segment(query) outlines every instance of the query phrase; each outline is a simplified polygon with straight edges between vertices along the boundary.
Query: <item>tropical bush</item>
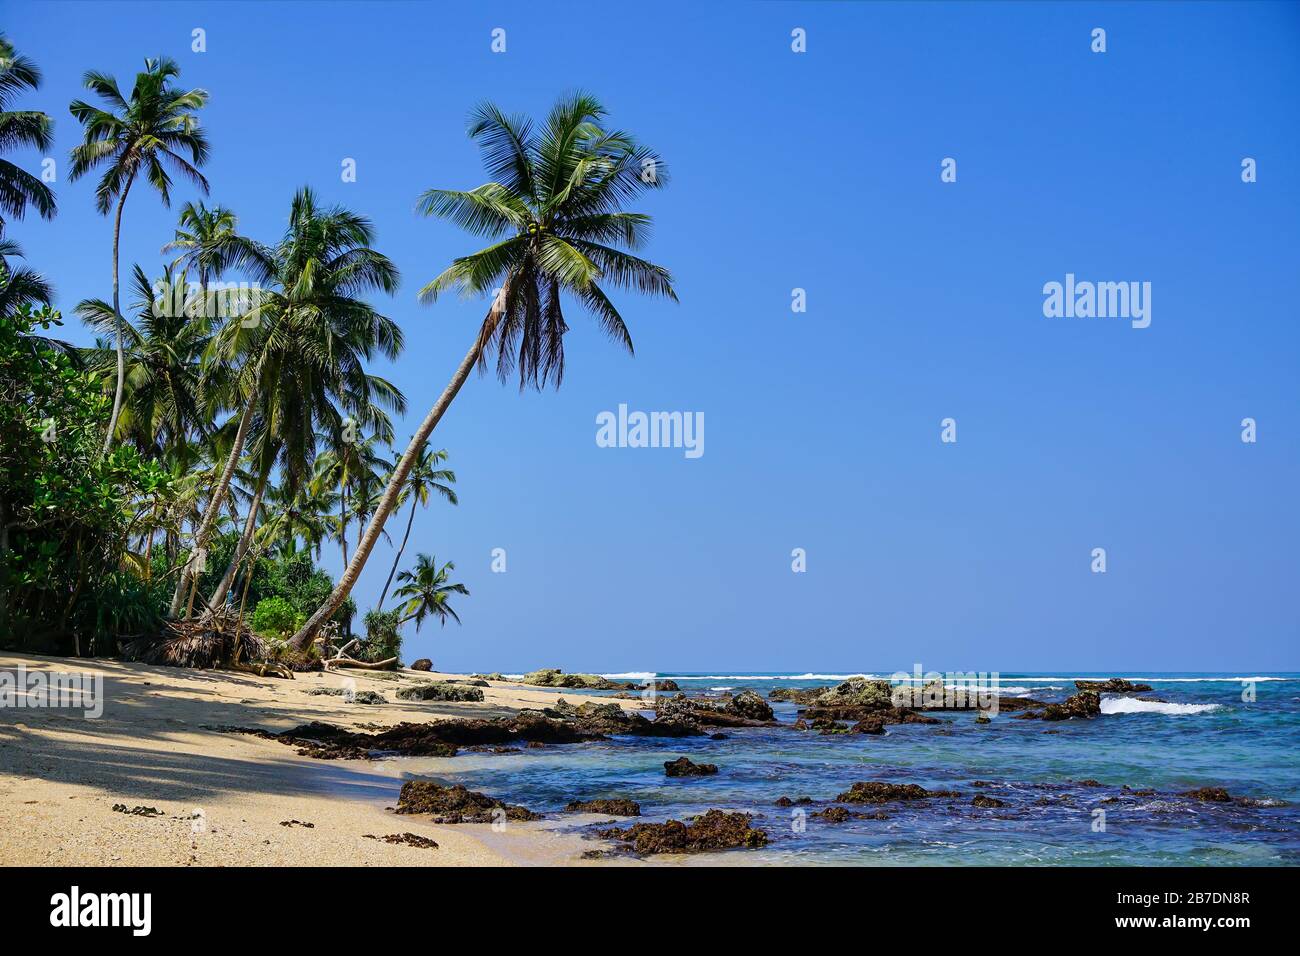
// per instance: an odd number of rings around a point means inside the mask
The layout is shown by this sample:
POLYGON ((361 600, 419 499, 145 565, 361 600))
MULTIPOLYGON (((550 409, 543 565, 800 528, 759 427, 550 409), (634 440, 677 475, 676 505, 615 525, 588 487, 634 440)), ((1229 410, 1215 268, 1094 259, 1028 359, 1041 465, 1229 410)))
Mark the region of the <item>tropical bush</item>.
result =
POLYGON ((401 612, 397 610, 391 611, 371 610, 363 617, 366 635, 359 659, 376 662, 395 657, 400 658, 402 639, 399 630, 401 612))
POLYGON ((292 606, 281 597, 268 597, 258 602, 252 616, 251 626, 256 633, 268 637, 283 638, 293 633, 297 616, 292 606))

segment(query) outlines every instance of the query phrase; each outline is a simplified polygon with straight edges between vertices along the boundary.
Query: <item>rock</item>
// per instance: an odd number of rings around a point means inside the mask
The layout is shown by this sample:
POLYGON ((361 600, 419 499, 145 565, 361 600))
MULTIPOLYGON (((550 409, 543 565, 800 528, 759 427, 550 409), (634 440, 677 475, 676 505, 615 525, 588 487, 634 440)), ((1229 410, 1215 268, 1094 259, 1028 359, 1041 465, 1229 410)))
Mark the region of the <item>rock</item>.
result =
POLYGON ((861 719, 849 729, 849 733, 880 735, 885 733, 885 728, 883 719, 877 716, 872 716, 861 719))
POLYGON ((427 700, 453 702, 481 702, 485 699, 482 690, 471 686, 442 681, 422 683, 399 689, 395 695, 400 700, 427 700))
POLYGON ((873 710, 891 709, 894 705, 891 682, 884 680, 871 680, 861 677, 855 677, 844 681, 840 684, 816 698, 815 702, 819 707, 836 708, 852 707, 873 710))
POLYGON ((563 809, 568 812, 582 812, 607 814, 615 816, 638 816, 642 814, 639 804, 634 801, 626 799, 598 799, 586 801, 570 801, 563 809))
POLYGON ((1047 721, 1057 721, 1076 718, 1089 719, 1100 714, 1100 697, 1096 691, 1081 691, 1059 704, 1048 704, 1040 710, 1035 710, 1016 715, 1016 719, 1039 719, 1047 721))
POLYGON ((396 812, 400 814, 431 814, 432 823, 496 822, 504 814, 505 819, 520 821, 539 820, 542 816, 523 807, 510 805, 481 793, 469 790, 461 785, 449 787, 426 781, 408 781, 401 787, 396 812))
POLYGON ((484 681, 505 681, 506 679, 504 675, 498 672, 495 672, 490 674, 475 674, 471 675, 474 679, 484 681))
POLYGON ((776 800, 774 805, 780 807, 788 807, 798 805, 808 805, 813 803, 812 799, 807 796, 802 796, 796 799, 792 799, 787 796, 782 796, 776 800))
POLYGON ((440 845, 433 840, 410 832, 405 832, 398 834, 389 834, 382 836, 377 836, 373 834, 364 834, 364 838, 381 841, 391 844, 407 845, 418 848, 437 849, 440 845))
POLYGON ((558 669, 541 669, 524 675, 521 682, 527 685, 579 689, 608 690, 627 689, 622 685, 593 674, 566 674, 558 669))
POLYGON ((311 687, 307 692, 309 695, 316 696, 328 695, 329 696, 345 696, 346 690, 340 687, 311 687))
MULTIPOLYGON (((769 726, 776 722, 772 718, 758 719, 744 716, 730 708, 738 697, 721 706, 680 695, 671 697, 657 697, 654 703, 656 722, 671 721, 703 727, 712 726, 735 727, 758 726, 769 726)), ((739 705, 740 709, 749 709, 753 702, 747 698, 739 705)), ((756 693, 751 696, 766 708, 767 706, 756 693)), ((766 712, 771 715, 770 706, 766 712)))
POLYGON ((849 790, 838 795, 835 801, 843 803, 870 803, 877 804, 894 801, 907 801, 943 797, 960 797, 958 792, 941 790, 929 791, 915 784, 894 784, 876 781, 854 783, 849 790))
POLYGON ((729 739, 729 735, 721 732, 717 732, 709 735, 711 740, 720 740, 729 739))
POLYGON ((770 705, 754 691, 745 690, 731 698, 725 706, 727 712, 746 719, 758 721, 770 721, 774 719, 774 713, 770 705))
POLYGON ((352 698, 352 702, 358 704, 371 705, 385 703, 386 699, 378 692, 367 690, 356 692, 352 698))
POLYGON ((637 690, 644 691, 667 692, 680 692, 681 688, 673 679, 656 679, 647 682, 646 684, 635 688, 637 690))
POLYGON ((1180 793, 1179 795, 1204 802, 1226 803, 1232 802, 1233 798, 1225 788, 1219 787, 1204 787, 1180 793))
POLYGON ((1076 691, 1088 691, 1100 693, 1115 693, 1122 694, 1126 693, 1149 692, 1154 689, 1148 684, 1136 684, 1121 678, 1111 678, 1103 681, 1095 681, 1081 680, 1075 681, 1076 691))
POLYGON ((991 723, 991 719, 984 713, 979 713, 974 720, 977 725, 985 725, 991 723))
POLYGON ((972 803, 973 806, 985 808, 998 808, 1007 806, 1004 801, 981 794, 974 796, 972 803))
POLYGON ((822 818, 831 823, 837 823, 846 822, 850 817, 849 811, 843 807, 833 806, 812 815, 822 818))
POLYGON ((411 670, 422 671, 432 671, 432 663, 431 659, 425 658, 420 658, 413 662, 411 666, 411 670))
POLYGON ((668 777, 700 776, 716 774, 719 770, 715 764, 695 764, 684 756, 672 761, 664 761, 665 772, 668 777))
POLYGON ((792 688, 777 688, 770 691, 767 697, 772 700, 791 702, 804 705, 813 703, 832 688, 826 686, 816 686, 818 687, 796 689, 792 688))
POLYGON ((716 809, 711 809, 688 824, 673 819, 662 823, 639 823, 627 828, 611 828, 597 833, 603 838, 631 844, 632 848, 637 854, 648 855, 659 853, 692 853, 737 848, 758 848, 767 845, 768 835, 765 831, 751 827, 752 816, 742 813, 729 813, 716 809))

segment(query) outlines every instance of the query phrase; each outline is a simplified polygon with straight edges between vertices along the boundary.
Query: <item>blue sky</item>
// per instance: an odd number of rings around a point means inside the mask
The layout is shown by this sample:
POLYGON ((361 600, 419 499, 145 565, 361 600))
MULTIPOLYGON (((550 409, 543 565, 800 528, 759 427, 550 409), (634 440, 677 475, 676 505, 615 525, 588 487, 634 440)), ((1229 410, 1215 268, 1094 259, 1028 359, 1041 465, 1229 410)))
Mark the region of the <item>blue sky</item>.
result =
MULTIPOLYGON (((146 55, 176 57, 185 83, 208 88, 212 199, 234 208, 247 235, 279 236, 293 191, 305 184, 375 220, 379 247, 402 269, 403 289, 382 307, 405 328, 407 353, 384 372, 406 392, 412 410, 406 436, 449 379, 484 311, 484 302, 416 303, 416 290, 477 240, 412 212, 417 194, 431 187, 471 188, 487 178, 464 131, 466 114, 482 98, 538 116, 565 90, 588 89, 671 165, 673 183, 639 203, 657 222, 647 255, 673 270, 681 304, 621 296, 638 350, 633 359, 606 343, 574 307, 563 389, 541 395, 472 379, 434 436, 460 477, 461 503, 419 513, 411 547, 453 560, 473 595, 460 604, 464 627, 427 625, 405 647, 444 668, 692 671, 962 669, 995 670, 1283 670, 1300 668, 1296 583, 1300 569, 1300 335, 1298 331, 1300 7, 1280 4, 815 4, 499 5, 466 11, 416 4, 7 4, 4 30, 46 73, 45 87, 22 102, 55 115, 59 218, 15 223, 9 231, 56 286, 61 308, 110 292, 111 221, 94 213, 92 181, 62 181, 78 128, 66 109, 88 67, 115 73, 125 88, 146 55), (595 416, 618 408, 704 412, 707 452, 690 461, 679 450, 597 448, 595 416), (1152 283, 1152 322, 1044 317, 1042 286, 1065 278, 1152 283), (507 573, 490 572, 491 549, 506 548, 507 573), (1242 157, 1258 161, 1258 182, 1241 182, 1242 157), (357 160, 357 183, 340 182, 342 158, 357 160), (944 157, 957 159, 957 183, 939 181, 944 157), (1258 442, 1242 443, 1240 421, 1257 419, 1258 442), (939 441, 944 417, 957 420, 957 443, 939 441), (1107 52, 1090 52, 1092 28, 1107 30, 1107 52), (1107 549, 1107 573, 1089 570, 1095 547, 1107 549), (793 28, 807 30, 807 53, 790 51, 793 28), (807 289, 807 312, 790 311, 793 288, 807 289), (807 573, 791 572, 794 547, 807 549, 807 573), (193 28, 206 29, 207 53, 190 51, 193 28), (495 27, 506 29, 507 52, 490 52, 495 27)), ((124 213, 123 262, 157 268, 176 213, 138 190, 124 213)), ((377 597, 392 556, 381 546, 355 592, 363 611, 377 597)))

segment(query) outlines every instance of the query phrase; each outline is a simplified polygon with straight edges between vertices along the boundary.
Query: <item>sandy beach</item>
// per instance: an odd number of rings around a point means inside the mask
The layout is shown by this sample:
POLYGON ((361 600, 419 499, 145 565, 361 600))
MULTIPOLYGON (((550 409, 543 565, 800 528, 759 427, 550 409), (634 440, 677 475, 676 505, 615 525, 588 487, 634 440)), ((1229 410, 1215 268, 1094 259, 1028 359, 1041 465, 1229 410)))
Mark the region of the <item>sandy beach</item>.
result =
POLYGON ((548 829, 547 823, 511 823, 499 832, 487 824, 433 825, 416 816, 391 813, 403 778, 400 761, 324 761, 303 757, 276 741, 204 729, 221 725, 280 730, 315 720, 353 729, 454 716, 495 717, 553 703, 563 692, 492 682, 482 703, 392 702, 393 691, 404 683, 460 676, 399 670, 387 675, 356 671, 297 674, 293 681, 230 672, 189 670, 114 661, 10 656, 0 656, 0 671, 76 671, 103 674, 103 715, 94 720, 68 708, 0 707, 0 865, 251 865, 264 866, 379 865, 509 865, 576 862, 593 843, 548 829), (377 690, 391 702, 364 706, 336 696, 308 694, 314 687, 342 687, 350 679, 358 691, 377 690), (437 850, 397 845, 366 837, 410 832, 437 841, 437 850), (115 811, 113 806, 156 808, 158 815, 115 811))

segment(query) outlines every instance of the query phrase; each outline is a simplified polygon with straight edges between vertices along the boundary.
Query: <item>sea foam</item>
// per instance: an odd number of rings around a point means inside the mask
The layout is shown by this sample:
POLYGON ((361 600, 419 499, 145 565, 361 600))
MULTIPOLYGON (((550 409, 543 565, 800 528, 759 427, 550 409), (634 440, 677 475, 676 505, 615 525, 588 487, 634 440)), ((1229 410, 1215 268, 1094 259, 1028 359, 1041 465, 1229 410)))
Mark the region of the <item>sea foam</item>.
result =
POLYGON ((1102 714, 1154 713, 1172 716, 1185 716, 1199 714, 1219 709, 1221 705, 1208 703, 1198 704, 1149 701, 1121 697, 1111 698, 1101 699, 1100 708, 1102 714))

